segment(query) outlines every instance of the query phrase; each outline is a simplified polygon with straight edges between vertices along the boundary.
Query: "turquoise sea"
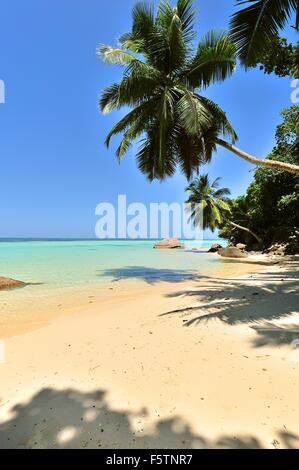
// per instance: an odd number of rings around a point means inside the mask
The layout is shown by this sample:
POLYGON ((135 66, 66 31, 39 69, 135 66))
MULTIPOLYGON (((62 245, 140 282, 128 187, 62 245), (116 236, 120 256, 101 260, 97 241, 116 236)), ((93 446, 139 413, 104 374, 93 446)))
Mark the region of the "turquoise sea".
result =
POLYGON ((219 266, 219 262, 215 256, 188 252, 192 247, 208 248, 218 240, 209 240, 197 242, 191 241, 184 242, 186 250, 153 250, 154 240, 141 241, 123 240, 47 240, 39 241, 1 240, 0 245, 0 276, 10 277, 35 284, 36 288, 30 290, 51 289, 69 287, 127 279, 139 279, 149 283, 169 280, 173 282, 180 279, 190 277, 194 274, 212 274, 219 266))

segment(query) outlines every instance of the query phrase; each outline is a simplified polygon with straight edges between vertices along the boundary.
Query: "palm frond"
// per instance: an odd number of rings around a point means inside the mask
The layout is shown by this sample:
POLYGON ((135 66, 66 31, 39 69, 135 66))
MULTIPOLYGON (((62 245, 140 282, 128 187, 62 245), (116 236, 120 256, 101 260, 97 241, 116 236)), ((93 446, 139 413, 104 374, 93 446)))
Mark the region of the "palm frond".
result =
POLYGON ((119 134, 126 131, 130 127, 136 125, 136 121, 139 126, 142 118, 144 124, 150 121, 157 105, 157 101, 153 99, 153 100, 147 102, 142 104, 134 109, 126 115, 115 125, 113 127, 107 136, 105 140, 105 144, 109 147, 112 136, 119 134))
POLYGON ((102 112, 106 114, 110 112, 114 109, 118 109, 124 106, 131 106, 138 105, 143 101, 150 99, 159 86, 160 85, 159 74, 152 68, 150 66, 139 61, 133 61, 128 67, 120 84, 114 84, 111 86, 106 88, 102 93, 99 102, 99 106, 102 112))
POLYGON ((111 112, 113 109, 117 109, 121 106, 119 100, 119 84, 114 84, 108 87, 107 87, 102 91, 100 99, 98 104, 103 114, 107 114, 111 112))
POLYGON ((221 177, 217 177, 212 183, 211 186, 213 189, 214 190, 215 190, 219 187, 219 183, 221 179, 221 177))
POLYGON ((244 65, 249 66, 257 62, 261 54, 267 47, 267 46, 285 25, 294 11, 298 12, 298 0, 236 0, 241 5, 248 4, 248 6, 238 11, 232 16, 231 23, 231 37, 236 45, 238 54, 244 65))
POLYGON ((220 212, 225 213, 229 213, 231 210, 231 208, 228 201, 226 201, 219 196, 220 197, 216 197, 216 195, 214 195, 215 199, 215 203, 218 208, 220 212))
POLYGON ((231 191, 227 188, 222 188, 220 189, 215 191, 214 196, 217 198, 223 198, 230 195, 231 193, 231 191))
POLYGON ((132 13, 132 33, 135 38, 139 38, 147 40, 149 37, 154 27, 155 22, 154 15, 154 11, 153 4, 146 2, 138 2, 133 6, 132 13))
POLYGON ((163 59, 168 67, 168 73, 174 72, 179 69, 185 64, 187 56, 187 45, 183 33, 183 27, 182 22, 178 14, 178 10, 176 7, 172 9, 168 0, 162 0, 158 6, 157 19, 156 21, 159 29, 159 34, 168 40, 162 44, 165 46, 158 52, 163 55, 163 59))
MULTIPOLYGON (((195 95, 199 101, 203 103, 206 108, 210 113, 213 117, 213 124, 219 133, 220 133, 224 136, 228 137, 233 144, 239 139, 234 129, 228 119, 225 112, 213 101, 205 97, 199 95, 195 95)), ((211 129, 212 131, 212 126, 211 129)))
POLYGON ((167 149, 166 145, 168 136, 168 130, 172 123, 174 110, 174 106, 172 94, 171 94, 169 89, 165 88, 161 96, 160 101, 158 112, 157 120, 158 140, 158 163, 162 174, 164 172, 163 167, 165 163, 165 157, 167 153, 167 149))
POLYGON ((163 33, 157 28, 156 20, 154 16, 154 10, 153 5, 143 2, 137 2, 133 8, 132 17, 133 22, 132 29, 132 36, 135 41, 140 41, 141 46, 140 51, 145 57, 148 63, 162 70, 165 65, 165 59, 164 55, 167 44, 167 39, 163 33))
POLYGON ((126 131, 122 139, 119 146, 116 151, 116 157, 120 160, 127 152, 131 146, 133 142, 141 136, 146 130, 147 126, 150 121, 151 117, 151 112, 149 115, 146 111, 146 106, 142 106, 142 109, 137 118, 133 122, 130 127, 126 131))
POLYGON ((159 127, 157 121, 148 127, 146 136, 143 141, 136 156, 137 160, 137 165, 141 172, 151 181, 155 179, 162 180, 166 177, 172 176, 175 172, 176 168, 176 163, 173 145, 173 141, 169 133, 167 136, 167 140, 165 143, 165 153, 163 162, 159 162, 159 152, 160 144, 158 135, 159 131, 159 127))
POLYGON ((179 118, 182 125, 190 135, 198 135, 202 133, 204 128, 205 129, 211 125, 213 117, 205 105, 191 92, 186 89, 183 95, 179 101, 177 105, 178 109, 179 118))
MULTIPOLYGON (((229 200, 221 195, 229 193, 228 188, 222 188, 218 189, 220 178, 216 178, 211 184, 207 173, 194 179, 185 190, 189 196, 186 202, 187 203, 191 204, 191 208, 197 204, 201 204, 203 228, 208 228, 213 231, 221 225, 224 221, 224 217, 226 217, 230 214, 230 210, 229 200)), ((190 220, 192 220, 195 225, 197 224, 194 208, 191 212, 190 220)))
POLYGON ((186 67, 182 74, 182 78, 186 80, 188 84, 194 88, 205 88, 216 82, 221 82, 232 75, 235 69, 236 59, 236 49, 234 44, 224 32, 218 33, 214 31, 210 31, 199 43, 197 52, 195 56, 186 67))
POLYGON ((178 0, 176 7, 178 17, 180 18, 182 26, 182 32, 184 40, 187 44, 191 42, 195 37, 194 24, 196 11, 194 5, 194 0, 178 0))
POLYGON ((103 89, 98 105, 104 114, 125 107, 133 109, 113 127, 106 138, 107 147, 113 135, 124 134, 116 151, 117 158, 122 158, 135 140, 142 138, 141 145, 137 154, 137 164, 141 171, 151 180, 155 178, 162 179, 173 174, 178 167, 189 180, 198 173, 201 165, 209 162, 216 149, 217 138, 228 135, 233 144, 237 137, 225 114, 215 103, 195 93, 195 87, 205 87, 216 81, 222 81, 233 73, 235 61, 235 47, 224 33, 211 32, 201 41, 196 53, 192 55, 191 50, 193 45, 195 12, 193 0, 176 0, 176 5, 172 7, 169 0, 160 0, 156 15, 152 4, 141 2, 135 4, 132 15, 132 29, 120 38, 119 47, 103 46, 98 51, 104 61, 124 66, 122 82, 103 89))
POLYGON ((113 48, 112 46, 106 45, 101 45, 97 48, 96 52, 97 54, 103 61, 104 62, 108 64, 116 64, 123 65, 121 66, 127 65, 133 61, 136 60, 136 57, 124 50, 119 48, 113 48))
MULTIPOLYGON (((186 177, 188 181, 191 179, 194 174, 198 173, 200 166, 205 163, 205 159, 203 149, 203 144, 201 139, 195 138, 190 135, 185 129, 181 127, 178 131, 178 134, 176 138, 177 160, 179 166, 181 170, 186 177)), ((191 187, 189 191, 192 191, 191 187)))
POLYGON ((134 37, 135 36, 131 33, 125 33, 119 38, 119 42, 122 48, 130 51, 137 54, 142 52, 143 49, 145 44, 143 39, 134 37))

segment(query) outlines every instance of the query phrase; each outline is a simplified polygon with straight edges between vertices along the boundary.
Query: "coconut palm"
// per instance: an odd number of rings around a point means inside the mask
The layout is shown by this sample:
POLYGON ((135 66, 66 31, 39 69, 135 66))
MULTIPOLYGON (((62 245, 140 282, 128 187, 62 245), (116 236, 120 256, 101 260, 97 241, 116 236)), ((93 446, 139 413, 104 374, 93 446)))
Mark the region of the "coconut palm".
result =
POLYGON ((225 224, 227 224, 251 234, 260 244, 262 240, 256 234, 249 229, 233 222, 231 219, 231 210, 230 201, 228 197, 231 194, 229 188, 219 188, 220 177, 216 179, 211 183, 207 174, 195 178, 186 189, 186 191, 189 196, 186 202, 189 206, 190 212, 190 219, 195 226, 202 222, 202 228, 205 229, 210 228, 213 233, 215 229, 219 228, 225 224))
POLYGON ((222 33, 210 32, 199 42, 197 49, 193 52, 195 11, 192 0, 179 0, 173 9, 167 0, 161 0, 155 14, 152 6, 145 3, 138 3, 133 7, 132 17, 133 23, 131 32, 124 34, 119 40, 119 47, 115 48, 105 45, 98 47, 98 54, 106 63, 124 66, 123 78, 120 83, 113 84, 102 91, 99 103, 100 108, 104 114, 124 107, 132 108, 112 129, 105 140, 108 147, 113 135, 124 134, 115 155, 121 159, 135 140, 140 140, 141 144, 136 156, 139 169, 151 180, 164 178, 173 174, 178 166, 189 180, 201 164, 210 161, 217 144, 227 148, 239 156, 255 164, 262 164, 271 168, 299 172, 299 167, 286 163, 259 159, 239 150, 234 146, 237 136, 225 113, 217 104, 198 93, 212 84, 221 82, 232 75, 235 67, 235 47, 226 34, 222 33))
POLYGON ((240 59, 245 65, 249 66, 256 63, 262 53, 266 51, 272 40, 276 38, 280 29, 282 29, 290 19, 293 13, 296 13, 295 28, 299 32, 299 0, 237 0, 238 4, 249 5, 235 13, 232 17, 231 24, 231 36, 237 47, 240 59))

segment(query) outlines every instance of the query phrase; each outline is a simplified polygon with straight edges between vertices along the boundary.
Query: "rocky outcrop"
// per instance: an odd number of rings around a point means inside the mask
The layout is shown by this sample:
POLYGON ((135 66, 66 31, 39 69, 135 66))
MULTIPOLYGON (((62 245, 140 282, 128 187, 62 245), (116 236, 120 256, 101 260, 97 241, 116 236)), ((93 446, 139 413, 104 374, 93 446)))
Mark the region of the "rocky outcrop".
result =
POLYGON ((247 258, 247 255, 244 253, 238 248, 234 246, 228 246, 228 247, 220 249, 218 252, 218 253, 221 257, 234 258, 247 258))
POLYGON ((8 278, 4 277, 0 277, 0 290, 7 289, 11 289, 19 287, 25 286, 25 283, 21 281, 8 278))
POLYGON ((178 249, 183 248, 183 247, 177 238, 168 238, 170 239, 166 239, 162 240, 156 244, 154 246, 155 249, 178 249))
POLYGON ((287 245, 285 243, 283 244, 276 243, 271 246, 266 250, 263 252, 268 254, 275 255, 284 256, 286 252, 287 245))
POLYGON ((284 256, 285 255, 299 255, 299 228, 295 228, 290 232, 287 231, 283 232, 279 231, 276 233, 270 246, 264 249, 263 253, 266 253, 272 255, 284 256))
POLYGON ((236 248, 237 248, 242 251, 246 251, 247 247, 247 245, 242 243, 238 243, 236 246, 236 248))
POLYGON ((220 249, 224 249, 223 248, 220 244, 213 244, 208 251, 208 253, 215 253, 219 251, 220 249))
POLYGON ((264 251, 264 253, 281 256, 288 255, 294 255, 299 254, 299 231, 295 229, 291 235, 286 236, 284 240, 275 242, 268 248, 264 251))

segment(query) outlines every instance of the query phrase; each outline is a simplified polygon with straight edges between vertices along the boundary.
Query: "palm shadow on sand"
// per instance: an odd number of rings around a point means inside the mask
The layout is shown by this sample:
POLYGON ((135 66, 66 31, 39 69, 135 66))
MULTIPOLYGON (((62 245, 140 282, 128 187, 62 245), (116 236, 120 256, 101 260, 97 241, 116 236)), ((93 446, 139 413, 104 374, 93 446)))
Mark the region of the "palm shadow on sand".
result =
MULTIPOLYGON (((188 424, 178 417, 158 421, 153 429, 149 432, 136 431, 132 425, 132 419, 136 418, 141 419, 147 416, 147 409, 142 409, 138 412, 118 411, 111 408, 108 404, 105 391, 101 390, 86 393, 73 389, 58 390, 51 388, 43 388, 29 402, 16 405, 12 410, 12 417, 7 421, 0 423, 0 448, 98 448, 117 448, 124 449, 128 448, 169 449, 214 448, 257 449, 263 447, 258 438, 250 435, 244 435, 220 436, 215 442, 193 432, 188 424)), ((299 437, 284 430, 277 433, 275 437, 279 440, 281 445, 288 448, 296 448, 299 444, 299 437)))
POLYGON ((267 344, 283 344, 291 341, 295 337, 299 338, 299 323, 278 327, 270 322, 272 321, 287 318, 290 314, 299 313, 299 276, 298 263, 289 263, 286 272, 269 271, 252 276, 247 280, 233 279, 218 279, 206 277, 205 279, 211 283, 200 283, 198 288, 191 290, 183 290, 168 294, 168 297, 190 298, 201 303, 163 313, 161 316, 176 315, 184 315, 184 327, 189 327, 193 325, 198 325, 204 321, 219 320, 229 325, 235 325, 244 323, 251 325, 259 336, 259 340, 255 342, 256 347, 267 344), (255 282, 261 281, 257 286, 255 282))
POLYGON ((195 279, 199 279, 201 278, 195 270, 184 270, 160 268, 155 268, 144 266, 126 266, 122 268, 118 268, 110 269, 100 272, 100 276, 108 277, 113 278, 113 282, 117 282, 123 280, 133 279, 138 280, 142 280, 149 284, 153 285, 162 282, 166 282, 177 283, 181 282, 185 280, 195 279))

